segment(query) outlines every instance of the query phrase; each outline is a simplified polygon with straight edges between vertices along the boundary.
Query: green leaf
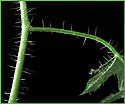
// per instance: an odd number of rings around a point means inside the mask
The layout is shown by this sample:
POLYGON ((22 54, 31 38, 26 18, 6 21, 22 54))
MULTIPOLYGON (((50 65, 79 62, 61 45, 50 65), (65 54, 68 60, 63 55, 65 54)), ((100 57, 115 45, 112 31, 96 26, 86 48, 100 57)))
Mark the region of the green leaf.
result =
POLYGON ((123 79, 124 75, 124 66, 123 62, 116 57, 117 58, 113 58, 111 59, 105 64, 100 67, 99 66, 98 73, 96 75, 87 82, 87 85, 85 89, 80 95, 83 95, 87 93, 94 92, 101 87, 102 84, 107 81, 109 77, 116 74, 118 78, 118 84, 119 90, 123 89, 124 88, 123 84, 124 86, 124 77, 123 79))

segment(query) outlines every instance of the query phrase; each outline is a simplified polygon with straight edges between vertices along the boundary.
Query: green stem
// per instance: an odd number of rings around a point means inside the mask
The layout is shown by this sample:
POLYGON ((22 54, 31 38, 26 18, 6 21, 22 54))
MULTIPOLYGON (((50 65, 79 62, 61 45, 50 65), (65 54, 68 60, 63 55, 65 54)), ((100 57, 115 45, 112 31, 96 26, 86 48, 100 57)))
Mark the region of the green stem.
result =
POLYGON ((23 65, 24 63, 25 53, 27 45, 27 41, 29 33, 29 29, 30 25, 27 12, 26 2, 22 1, 20 1, 20 3, 21 17, 22 27, 21 38, 19 50, 18 55, 18 57, 15 70, 14 75, 14 77, 11 90, 10 95, 10 97, 8 103, 12 104, 16 102, 17 102, 18 95, 19 91, 20 84, 22 73, 23 65))
POLYGON ((25 55, 27 44, 28 37, 29 33, 29 31, 38 32, 53 32, 66 34, 71 35, 78 36, 91 39, 101 43, 111 51, 115 56, 116 57, 117 57, 122 61, 123 61, 120 55, 119 54, 109 43, 102 39, 96 36, 88 34, 77 32, 69 30, 60 29, 54 28, 48 28, 44 27, 46 28, 40 27, 31 27, 29 22, 26 3, 25 1, 20 1, 21 18, 22 27, 21 38, 19 50, 18 55, 18 57, 15 70, 14 75, 14 77, 11 90, 10 95, 10 97, 8 103, 12 104, 17 102, 18 95, 19 91, 20 84, 22 73, 24 63, 25 55))
POLYGON ((106 47, 113 53, 115 57, 117 57, 122 61, 123 61, 121 56, 119 54, 115 49, 115 48, 112 47, 109 43, 102 39, 96 36, 84 33, 82 33, 74 31, 61 29, 55 28, 41 27, 30 27, 30 30, 28 31, 37 32, 53 32, 66 34, 71 35, 78 36, 91 39, 96 41, 102 44, 106 47))

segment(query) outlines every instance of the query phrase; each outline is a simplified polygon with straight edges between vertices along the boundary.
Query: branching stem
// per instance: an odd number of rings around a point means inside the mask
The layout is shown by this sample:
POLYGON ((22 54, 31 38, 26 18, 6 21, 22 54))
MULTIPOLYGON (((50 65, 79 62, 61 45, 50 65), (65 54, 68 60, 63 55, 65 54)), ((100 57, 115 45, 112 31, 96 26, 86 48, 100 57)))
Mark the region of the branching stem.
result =
POLYGON ((27 42, 28 44, 27 39, 28 41, 29 32, 49 32, 53 33, 51 32, 66 34, 71 35, 78 36, 94 40, 97 42, 101 43, 102 44, 106 47, 113 53, 115 57, 117 57, 123 62, 122 58, 118 52, 110 45, 111 44, 102 39, 96 36, 84 33, 76 32, 76 31, 60 29, 56 28, 50 28, 44 27, 44 24, 43 27, 34 27, 30 26, 30 22, 29 21, 27 9, 26 2, 24 1, 20 1, 20 5, 21 17, 21 22, 22 26, 20 27, 22 27, 21 38, 19 49, 17 61, 15 70, 14 75, 14 77, 11 90, 10 95, 10 97, 8 103, 11 104, 16 103, 18 98, 19 91, 21 78, 23 70, 23 66, 25 57, 25 53, 27 46, 27 42))

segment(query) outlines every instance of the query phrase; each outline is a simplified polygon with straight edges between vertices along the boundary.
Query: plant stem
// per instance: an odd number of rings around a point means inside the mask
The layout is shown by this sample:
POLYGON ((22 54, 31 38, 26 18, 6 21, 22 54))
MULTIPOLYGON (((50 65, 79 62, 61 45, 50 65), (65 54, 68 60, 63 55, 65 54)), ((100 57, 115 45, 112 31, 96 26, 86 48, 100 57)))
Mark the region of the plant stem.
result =
POLYGON ((102 44, 106 47, 113 53, 115 57, 117 57, 123 62, 122 58, 119 54, 115 49, 115 48, 112 47, 109 43, 102 39, 96 36, 84 33, 82 33, 70 30, 67 30, 55 28, 40 27, 30 27, 30 31, 35 32, 53 32, 66 34, 71 35, 78 36, 90 39, 94 40, 102 44))
POLYGON ((22 73, 24 61, 26 48, 27 46, 27 42, 29 33, 29 29, 30 25, 27 12, 26 2, 24 1, 20 1, 21 18, 22 26, 21 38, 19 50, 18 55, 16 66, 14 74, 14 77, 11 90, 10 95, 10 97, 8 103, 12 104, 17 102, 18 95, 20 86, 20 84, 22 73))

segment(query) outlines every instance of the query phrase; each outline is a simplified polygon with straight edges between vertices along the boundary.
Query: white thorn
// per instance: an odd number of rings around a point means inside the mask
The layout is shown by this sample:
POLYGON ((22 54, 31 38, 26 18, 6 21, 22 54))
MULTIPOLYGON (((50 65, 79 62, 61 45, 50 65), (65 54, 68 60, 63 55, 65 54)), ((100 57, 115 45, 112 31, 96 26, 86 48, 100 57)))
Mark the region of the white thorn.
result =
POLYGON ((20 9, 20 7, 16 7, 18 8, 11 8, 11 10, 16 9, 20 9))
POLYGON ((88 35, 89 33, 89 25, 88 27, 88 35))
POLYGON ((97 40, 96 44, 99 43, 97 40))
POLYGON ((102 47, 101 46, 100 50, 104 49, 105 47, 106 46, 102 47))
POLYGON ((119 53, 120 55, 123 51, 123 48, 119 53))
POLYGON ((30 43, 36 42, 34 41, 27 41, 30 43))
POLYGON ((33 71, 26 68, 23 69, 27 71, 28 71, 32 73, 33 73, 33 71))
POLYGON ((48 24, 50 24, 50 28, 52 28, 51 22, 48 24))
POLYGON ((34 51, 29 48, 26 49, 32 52, 34 51))
POLYGON ((25 55, 30 57, 32 58, 36 57, 30 54, 25 54, 25 55))
POLYGON ((8 65, 7 64, 8 67, 16 69, 15 68, 15 67, 8 65))
POLYGON ((16 11, 20 11, 20 8, 16 10, 16 11))
POLYGON ((29 42, 27 43, 30 45, 35 45, 35 43, 29 42))
POLYGON ((20 80, 25 81, 27 79, 22 79, 20 80))
POLYGON ((111 38, 109 41, 109 45, 111 42, 111 38))
POLYGON ((20 43, 20 41, 16 41, 13 43, 20 43))
POLYGON ((6 102, 8 102, 8 100, 4 99, 2 99, 6 102))
POLYGON ((33 14, 28 14, 29 16, 36 15, 35 13, 33 14))
POLYGON ((72 23, 71 25, 71 32, 72 30, 72 23))
POLYGON ((19 94, 25 94, 27 93, 22 92, 19 92, 19 94))
POLYGON ((16 55, 7 54, 10 56, 17 57, 16 55))
POLYGON ((108 59, 104 56, 103 56, 106 61, 108 61, 108 59))
POLYGON ((14 47, 19 48, 19 46, 15 45, 13 45, 14 47))
POLYGON ((16 60, 12 58, 8 58, 16 62, 18 60, 16 60))
POLYGON ((28 75, 32 74, 26 71, 22 71, 26 74, 30 74, 28 75))
POLYGON ((22 26, 13 26, 19 28, 22 26))
POLYGON ((31 24, 34 18, 34 16, 33 16, 30 22, 30 24, 31 24))
POLYGON ((119 43, 115 43, 117 44, 113 47, 116 48, 118 44, 119 43))
MULTIPOLYGON (((16 34, 20 36, 22 34, 20 33, 18 34, 16 34)), ((20 37, 19 36, 19 38, 20 38, 20 37)))
POLYGON ((15 1, 17 2, 13 2, 13 4, 19 4, 19 2, 15 1))
POLYGON ((44 22, 42 18, 42 25, 44 28, 44 22))
POLYGON ((35 9, 36 8, 29 8, 28 13, 35 9))
POLYGON ((111 59, 112 58, 108 53, 107 56, 111 59))
POLYGON ((13 48, 12 49, 17 51, 19 49, 13 48))
POLYGON ((89 73, 91 76, 95 70, 93 69, 91 69, 89 73))
POLYGON ((112 56, 114 57, 114 54, 109 55, 112 56))
POLYGON ((84 47, 86 40, 86 39, 85 37, 83 44, 84 47))
POLYGON ((13 79, 15 77, 10 77, 13 79))
POLYGON ((22 22, 20 21, 16 22, 14 23, 16 24, 20 24, 22 22))
POLYGON ((21 87, 22 90, 29 90, 29 88, 27 87, 21 87))
POLYGON ((62 28, 64 29, 65 20, 64 19, 62 28))
MULTIPOLYGON (((50 24, 49 28, 52 28, 51 22, 48 24, 50 24)), ((53 34, 53 32, 50 33, 53 34)))
POLYGON ((17 16, 21 14, 14 14, 12 15, 17 15, 17 16))
POLYGON ((102 67, 102 64, 99 60, 99 63, 102 67))
POLYGON ((112 46, 113 44, 113 39, 110 45, 112 46))
POLYGON ((29 45, 35 45, 35 43, 28 42, 29 45))
POLYGON ((113 53, 110 51, 106 52, 109 53, 113 53))
POLYGON ((97 33, 97 27, 96 25, 95 32, 95 37, 97 33))
POLYGON ((19 39, 21 37, 17 37, 9 39, 10 40, 19 39))
POLYGON ((20 99, 18 98, 15 100, 18 101, 20 99))
POLYGON ((89 94, 90 95, 91 95, 90 91, 89 94))
POLYGON ((7 92, 3 92, 7 95, 9 95, 11 94, 7 92))

